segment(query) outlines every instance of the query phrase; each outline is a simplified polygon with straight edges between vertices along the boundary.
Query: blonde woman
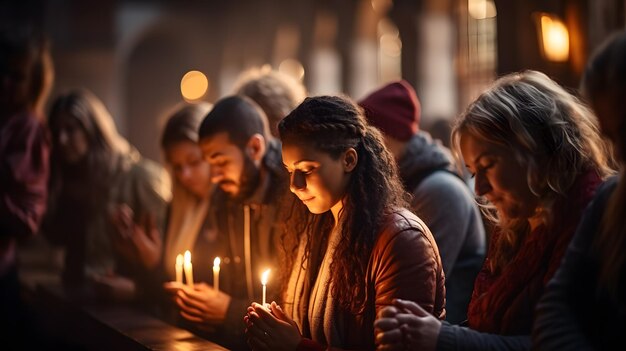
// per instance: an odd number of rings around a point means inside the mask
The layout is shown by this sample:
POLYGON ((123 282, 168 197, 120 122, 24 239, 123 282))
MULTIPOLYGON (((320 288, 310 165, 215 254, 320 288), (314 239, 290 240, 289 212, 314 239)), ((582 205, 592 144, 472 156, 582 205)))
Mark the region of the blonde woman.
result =
POLYGON ((544 74, 536 71, 525 71, 502 77, 468 107, 454 126, 452 138, 454 149, 475 179, 475 191, 496 228, 489 245, 489 251, 482 269, 477 277, 468 310, 468 326, 456 326, 438 320, 413 303, 400 301, 380 313, 377 325, 381 331, 377 340, 381 349, 390 350, 407 347, 412 350, 444 350, 460 348, 468 350, 510 350, 529 349, 534 309, 548 281, 554 274, 573 235, 582 213, 598 186, 606 176, 612 173, 606 147, 600 137, 595 118, 587 107, 544 74))

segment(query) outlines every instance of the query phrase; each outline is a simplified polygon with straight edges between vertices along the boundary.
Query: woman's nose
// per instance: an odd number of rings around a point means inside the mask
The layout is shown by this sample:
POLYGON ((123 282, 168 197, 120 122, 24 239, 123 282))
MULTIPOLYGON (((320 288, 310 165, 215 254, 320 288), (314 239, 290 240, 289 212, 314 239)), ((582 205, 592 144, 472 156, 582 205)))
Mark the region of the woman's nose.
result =
POLYGON ((306 186, 306 182, 304 178, 304 174, 298 171, 294 171, 291 176, 290 179, 290 189, 293 193, 297 190, 304 189, 306 186))
POLYGON ((475 184, 474 188, 476 196, 482 196, 488 193, 491 189, 491 187, 488 181, 485 176, 480 173, 476 173, 475 178, 475 184))

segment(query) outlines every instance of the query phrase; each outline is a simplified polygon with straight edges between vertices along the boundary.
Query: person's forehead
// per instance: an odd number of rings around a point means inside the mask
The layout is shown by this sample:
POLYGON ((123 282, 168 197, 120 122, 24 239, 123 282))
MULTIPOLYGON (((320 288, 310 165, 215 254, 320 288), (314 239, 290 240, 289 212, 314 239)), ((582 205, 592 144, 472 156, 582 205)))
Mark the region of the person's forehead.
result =
POLYGON ((316 149, 311 145, 307 143, 291 143, 289 144, 283 144, 282 150, 283 160, 285 164, 289 163, 294 163, 306 161, 309 162, 318 162, 330 156, 325 153, 316 149))
POLYGON ((230 155, 241 151, 237 145, 232 142, 226 132, 221 132, 206 138, 201 139, 199 143, 200 147, 205 155, 211 157, 220 154, 230 155))

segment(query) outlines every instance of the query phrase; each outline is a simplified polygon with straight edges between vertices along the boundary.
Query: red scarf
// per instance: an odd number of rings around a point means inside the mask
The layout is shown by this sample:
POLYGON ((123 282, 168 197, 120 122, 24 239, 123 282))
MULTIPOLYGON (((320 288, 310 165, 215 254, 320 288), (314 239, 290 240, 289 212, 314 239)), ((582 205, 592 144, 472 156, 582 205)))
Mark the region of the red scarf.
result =
MULTIPOLYGON (((585 208, 593 196, 597 187, 602 181, 595 171, 589 171, 580 175, 571 187, 567 196, 559 198, 554 205, 554 222, 550 229, 543 224, 527 236, 512 261, 497 275, 492 274, 488 267, 489 255, 476 279, 473 294, 468 310, 468 323, 471 328, 478 331, 506 335, 530 335, 534 309, 544 290, 546 284, 554 274, 560 263, 585 208)), ((496 230, 490 241, 490 248, 499 239, 500 235, 496 230)))

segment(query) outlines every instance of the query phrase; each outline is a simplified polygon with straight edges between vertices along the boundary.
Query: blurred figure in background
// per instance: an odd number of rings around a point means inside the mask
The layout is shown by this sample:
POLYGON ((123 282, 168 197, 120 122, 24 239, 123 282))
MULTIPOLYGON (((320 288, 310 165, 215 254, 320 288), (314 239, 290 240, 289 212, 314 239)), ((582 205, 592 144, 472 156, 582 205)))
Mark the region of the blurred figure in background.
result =
POLYGON ((624 177, 626 161, 626 108, 624 104, 626 97, 626 32, 622 31, 615 34, 599 47, 588 63, 582 82, 582 91, 593 107, 599 119, 602 132, 613 144, 620 164, 620 176, 607 181, 599 190, 591 205, 586 212, 559 269, 546 288, 546 292, 538 305, 533 335, 534 347, 539 350, 607 350, 615 348, 622 343, 626 326, 626 185, 624 177))
POLYGON ((176 281, 176 257, 188 250, 192 253, 194 268, 193 272, 197 282, 211 282, 212 276, 213 252, 217 235, 215 231, 210 231, 207 227, 207 219, 210 203, 209 199, 213 188, 210 180, 209 165, 203 158, 198 142, 198 130, 202 120, 210 110, 213 105, 203 102, 191 104, 183 103, 175 107, 167 116, 160 140, 163 155, 172 179, 172 198, 167 207, 165 222, 162 227, 133 226, 133 237, 138 239, 126 241, 127 246, 126 250, 138 253, 135 263, 142 265, 152 274, 151 284, 145 296, 155 302, 155 312, 166 318, 171 317, 167 307, 169 300, 162 290, 164 281, 170 293, 175 293, 179 287, 172 281, 176 281), (155 245, 141 247, 143 242, 153 242, 155 245))
POLYGON ((390 83, 371 93, 359 102, 369 122, 383 132, 386 145, 394 156, 399 168, 399 173, 406 190, 412 193, 411 208, 428 226, 436 240, 441 256, 446 279, 446 320, 455 325, 466 320, 467 309, 473 289, 475 279, 482 266, 486 250, 485 232, 480 212, 471 191, 458 174, 458 168, 449 150, 436 140, 432 140, 427 132, 419 130, 420 104, 415 92, 408 82, 403 80, 390 83))
POLYGON ((486 201, 485 210, 496 225, 484 265, 476 280, 468 311, 468 328, 439 321, 413 302, 401 301, 383 311, 377 324, 381 331, 377 338, 382 349, 391 349, 407 341, 411 350, 515 350, 530 349, 530 338, 535 308, 547 284, 559 266, 581 216, 603 178, 613 173, 607 146, 600 137, 595 117, 585 105, 544 74, 536 71, 525 71, 508 75, 499 79, 466 109, 453 129, 452 142, 455 151, 475 178, 475 193, 486 201))
POLYGON ((307 94, 306 89, 302 83, 289 75, 273 70, 268 67, 250 69, 241 73, 235 85, 234 94, 246 96, 250 98, 260 106, 265 113, 269 123, 270 133, 277 138, 277 125, 287 114, 303 101, 307 94))
POLYGON ((198 132, 201 122, 213 106, 208 103, 198 103, 194 104, 186 104, 178 108, 168 119, 161 135, 161 147, 167 164, 173 178, 172 199, 168 207, 165 230, 165 237, 162 264, 168 280, 173 282, 176 278, 175 273, 176 256, 187 250, 191 251, 195 267, 194 274, 198 281, 212 282, 212 259, 216 256, 211 254, 217 235, 216 231, 209 231, 207 227, 207 218, 213 187, 210 178, 210 167, 203 157, 202 152, 198 144, 198 132))
POLYGON ((3 23, 0 33, 0 244, 0 336, 4 346, 15 345, 17 341, 21 347, 28 348, 31 342, 36 342, 32 322, 20 296, 20 284, 18 276, 17 243, 31 237, 37 233, 46 208, 48 178, 49 174, 49 138, 42 122, 44 106, 53 83, 53 66, 47 43, 40 33, 31 28, 24 28, 3 23))
MULTIPOLYGON (((54 102, 47 120, 52 133, 51 178, 51 196, 43 230, 51 242, 65 247, 65 264, 62 277, 64 282, 71 285, 97 281, 106 293, 118 298, 128 298, 134 295, 135 283, 120 276, 138 280, 146 272, 141 265, 135 264, 136 257, 148 257, 136 251, 152 250, 159 238, 133 235, 133 228, 137 226, 153 228, 161 224, 164 216, 166 201, 169 197, 169 179, 164 169, 154 162, 143 158, 117 131, 113 119, 100 100, 87 90, 76 90, 59 96, 54 102), (129 245, 127 241, 135 241, 134 245, 129 245), (138 250, 128 250, 134 246, 138 250)), ((144 262, 148 267, 155 262, 144 262)))

